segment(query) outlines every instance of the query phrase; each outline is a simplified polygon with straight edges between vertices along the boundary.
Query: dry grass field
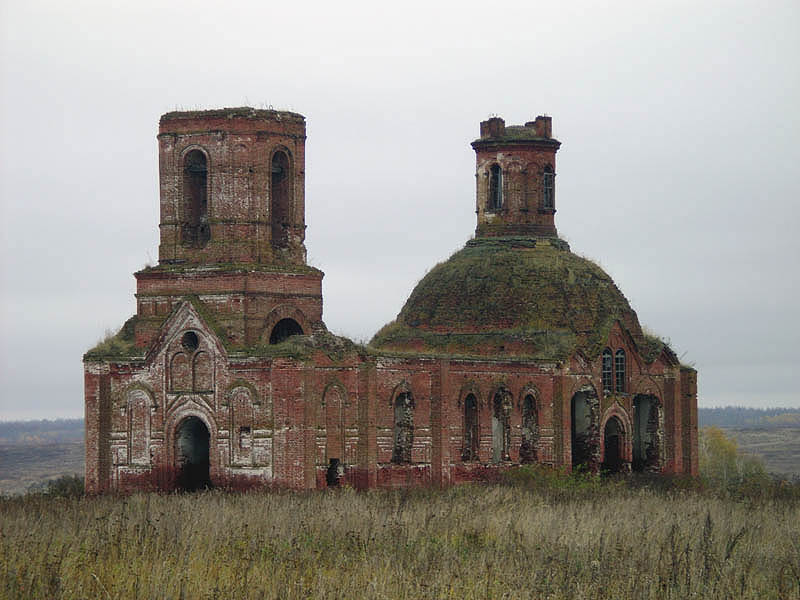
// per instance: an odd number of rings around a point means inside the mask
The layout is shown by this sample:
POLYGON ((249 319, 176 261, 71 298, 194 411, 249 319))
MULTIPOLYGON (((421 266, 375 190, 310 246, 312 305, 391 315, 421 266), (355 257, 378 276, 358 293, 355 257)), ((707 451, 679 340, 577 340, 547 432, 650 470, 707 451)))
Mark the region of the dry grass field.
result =
POLYGON ((462 486, 446 490, 290 493, 277 491, 234 494, 218 491, 178 495, 141 494, 127 497, 65 498, 32 495, 0 499, 0 595, 5 598, 201 599, 208 598, 568 598, 651 599, 718 598, 800 598, 800 493, 745 496, 736 499, 673 480, 670 484, 611 481, 528 469, 503 484, 462 486))

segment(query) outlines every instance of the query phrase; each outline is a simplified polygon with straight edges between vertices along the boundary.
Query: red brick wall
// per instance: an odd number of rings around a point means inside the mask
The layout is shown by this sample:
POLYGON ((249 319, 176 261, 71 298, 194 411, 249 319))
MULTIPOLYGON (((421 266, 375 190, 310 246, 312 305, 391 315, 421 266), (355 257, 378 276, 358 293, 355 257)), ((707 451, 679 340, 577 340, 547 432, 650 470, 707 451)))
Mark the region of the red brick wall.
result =
POLYGON ((161 209, 159 259, 161 263, 185 262, 196 263, 268 263, 278 260, 298 264, 305 264, 304 160, 305 120, 301 115, 282 112, 246 109, 226 109, 221 111, 203 111, 195 113, 169 113, 161 118, 159 137, 159 152, 161 209), (184 197, 184 155, 195 148, 207 157, 208 172, 207 185, 208 219, 210 238, 202 248, 188 247, 182 243, 181 228, 186 216, 184 197), (291 160, 292 196, 290 211, 290 248, 284 253, 277 254, 271 243, 272 235, 270 207, 271 163, 273 154, 279 150, 285 152, 291 160))

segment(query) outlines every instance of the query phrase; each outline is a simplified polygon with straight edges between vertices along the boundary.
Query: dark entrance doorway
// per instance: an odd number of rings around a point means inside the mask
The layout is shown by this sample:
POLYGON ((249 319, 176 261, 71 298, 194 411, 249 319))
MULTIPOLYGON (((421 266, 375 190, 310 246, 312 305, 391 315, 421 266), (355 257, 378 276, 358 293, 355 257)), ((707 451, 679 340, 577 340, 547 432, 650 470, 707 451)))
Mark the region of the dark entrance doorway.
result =
POLYGON ((326 483, 328 487, 338 487, 342 476, 342 471, 340 459, 332 458, 329 462, 329 466, 326 473, 326 483))
POLYGON ((624 459, 623 455, 624 447, 624 431, 621 423, 618 418, 612 417, 607 422, 604 429, 604 460, 602 466, 602 470, 607 473, 620 473, 623 469, 624 459))
POLYGON ((178 428, 176 434, 176 464, 178 471, 177 487, 184 491, 197 491, 211 486, 209 471, 210 462, 209 457, 210 434, 208 429, 201 419, 192 416, 185 419, 178 428))

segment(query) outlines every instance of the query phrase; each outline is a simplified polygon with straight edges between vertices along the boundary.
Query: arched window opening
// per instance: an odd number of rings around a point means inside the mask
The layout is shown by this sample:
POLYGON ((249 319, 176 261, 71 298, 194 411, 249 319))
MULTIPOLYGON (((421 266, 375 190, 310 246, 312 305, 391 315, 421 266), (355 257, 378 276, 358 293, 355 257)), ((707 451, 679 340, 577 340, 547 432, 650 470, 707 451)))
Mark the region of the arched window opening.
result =
POLYGON ((647 395, 638 395, 634 398, 633 407, 633 470, 639 472, 660 472, 660 439, 661 435, 659 403, 655 396, 647 395))
POLYGON ((272 245, 274 249, 284 249, 288 247, 289 237, 289 230, 291 223, 291 186, 292 182, 290 162, 286 153, 279 151, 273 155, 271 166, 271 183, 270 187, 271 201, 271 223, 272 245))
POLYGON ((492 417, 492 462, 497 463, 510 460, 509 448, 510 434, 510 421, 511 405, 510 394, 504 390, 499 390, 494 394, 492 417))
POLYGON ((618 349, 615 354, 615 392, 626 392, 626 357, 624 349, 618 349))
POLYGON ((192 150, 184 157, 183 194, 184 199, 183 218, 181 233, 181 243, 185 246, 198 248, 204 247, 210 238, 210 230, 208 222, 208 173, 206 155, 199 150, 192 150))
POLYGON ((273 327, 270 337, 269 343, 273 345, 278 344, 284 341, 288 338, 295 335, 303 335, 304 333, 301 326, 294 320, 290 318, 283 318, 273 327))
POLYGON ((596 394, 593 388, 587 386, 576 393, 571 400, 571 440, 572 462, 573 468, 582 466, 593 470, 599 461, 599 426, 598 422, 599 402, 596 394))
POLYGON ((462 460, 466 462, 478 460, 479 439, 478 416, 478 403, 475 394, 468 394, 464 401, 464 441, 462 451, 462 460))
POLYGON ((176 434, 176 467, 178 471, 178 488, 185 491, 194 491, 206 488, 211 486, 209 471, 210 462, 209 458, 210 438, 209 430, 200 418, 191 416, 185 419, 178 428, 176 434))
POLYGON ((602 353, 602 383, 604 392, 611 392, 613 389, 613 361, 612 352, 609 348, 605 348, 602 353))
POLYGON ((488 210, 492 211, 501 210, 503 203, 503 182, 502 171, 499 165, 495 164, 490 167, 488 210))
POLYGON ((624 466, 625 462, 624 457, 625 444, 624 429, 620 420, 616 417, 611 417, 606 423, 603 434, 604 450, 604 459, 602 465, 602 470, 607 473, 618 473, 624 471, 624 466))
POLYGON ((554 173, 551 166, 547 165, 544 169, 542 185, 542 206, 544 210, 554 210, 554 173))
POLYGON ((523 403, 522 426, 522 440, 520 450, 520 463, 531 463, 537 461, 536 449, 538 438, 538 416, 535 397, 531 394, 527 394, 524 399, 523 403))
POLYGON ((397 395, 394 406, 394 445, 393 449, 392 462, 400 464, 412 462, 413 433, 414 429, 414 403, 413 398, 410 392, 404 392, 397 395))

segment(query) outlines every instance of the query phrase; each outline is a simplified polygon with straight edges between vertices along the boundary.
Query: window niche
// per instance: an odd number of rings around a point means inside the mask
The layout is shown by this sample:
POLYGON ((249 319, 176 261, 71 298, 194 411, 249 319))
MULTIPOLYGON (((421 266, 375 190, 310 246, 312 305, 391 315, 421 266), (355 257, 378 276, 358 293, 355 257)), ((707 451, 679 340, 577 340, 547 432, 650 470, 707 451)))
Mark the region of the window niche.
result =
POLYGON ((498 164, 493 164, 489 170, 489 180, 488 195, 487 210, 493 212, 501 210, 503 205, 503 175, 502 170, 498 164))
POLYGON ((464 436, 462 452, 462 461, 466 462, 478 460, 479 440, 478 413, 478 404, 476 396, 471 393, 466 396, 464 403, 464 436))
POLYGON ((544 168, 542 180, 542 209, 545 211, 555 211, 554 194, 554 174, 552 166, 548 165, 544 168))
POLYGON ((290 159, 284 151, 278 151, 273 154, 271 165, 270 190, 270 203, 271 235, 273 249, 280 250, 288 248, 289 244, 289 230, 291 222, 292 177, 290 159))
POLYGON ((493 398, 492 413, 492 463, 498 463, 506 461, 510 461, 510 422, 512 405, 509 391, 500 388, 495 394, 493 398))
POLYGON ((522 415, 522 440, 520 450, 520 463, 531 463, 536 462, 537 458, 536 448, 538 441, 538 413, 536 405, 536 400, 534 394, 527 394, 523 400, 522 415))
POLYGON ((210 239, 210 230, 208 222, 208 168, 206 155, 202 151, 195 149, 187 153, 184 158, 183 181, 183 209, 181 233, 181 244, 187 247, 196 248, 203 248, 210 239))
POLYGON ((414 401, 411 392, 402 392, 397 395, 394 405, 394 442, 392 459, 392 463, 407 464, 412 462, 413 435, 414 427, 414 401))
POLYGON ((201 339, 195 331, 186 331, 182 336, 177 350, 172 356, 169 363, 169 393, 181 393, 185 392, 204 393, 210 392, 213 388, 213 381, 214 367, 211 354, 201 348, 201 339))

